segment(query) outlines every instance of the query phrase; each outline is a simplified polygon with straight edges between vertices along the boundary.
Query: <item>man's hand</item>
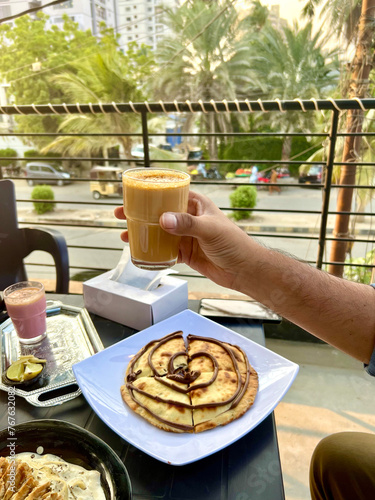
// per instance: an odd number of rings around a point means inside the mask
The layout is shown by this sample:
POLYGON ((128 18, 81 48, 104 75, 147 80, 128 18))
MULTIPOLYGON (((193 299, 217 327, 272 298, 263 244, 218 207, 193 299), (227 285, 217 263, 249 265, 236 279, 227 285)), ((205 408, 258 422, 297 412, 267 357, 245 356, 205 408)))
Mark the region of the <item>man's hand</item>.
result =
MULTIPOLYGON (((249 247, 252 241, 247 235, 227 218, 214 203, 199 193, 189 192, 188 213, 164 213, 160 218, 160 225, 165 231, 182 237, 180 241, 178 263, 185 263, 195 270, 221 285, 230 288, 235 288, 237 275, 241 272, 244 262, 248 257, 249 247)), ((122 207, 118 207, 115 211, 116 218, 125 219, 122 207)), ((126 230, 120 235, 123 241, 128 242, 128 234, 126 230)))

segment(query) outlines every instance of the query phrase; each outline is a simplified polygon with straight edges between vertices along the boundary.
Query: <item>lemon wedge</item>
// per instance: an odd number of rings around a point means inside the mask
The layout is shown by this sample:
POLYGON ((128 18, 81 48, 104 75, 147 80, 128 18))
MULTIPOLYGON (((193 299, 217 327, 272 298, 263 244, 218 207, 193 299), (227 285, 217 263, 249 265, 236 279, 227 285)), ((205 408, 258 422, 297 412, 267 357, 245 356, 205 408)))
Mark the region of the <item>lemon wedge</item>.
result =
POLYGON ((43 369, 43 365, 39 363, 33 363, 27 362, 25 366, 23 377, 24 380, 30 380, 40 374, 43 369))
POLYGON ((18 363, 16 362, 9 367, 6 372, 6 375, 10 380, 19 382, 24 380, 24 366, 22 363, 18 363))
POLYGON ((40 359, 36 357, 33 355, 21 355, 20 358, 14 363, 24 363, 28 362, 33 363, 46 363, 46 360, 44 359, 40 359))
POLYGON ((33 355, 22 355, 19 359, 10 365, 6 372, 6 375, 9 380, 16 382, 23 382, 31 380, 39 375, 42 371, 47 360, 37 358, 33 355))

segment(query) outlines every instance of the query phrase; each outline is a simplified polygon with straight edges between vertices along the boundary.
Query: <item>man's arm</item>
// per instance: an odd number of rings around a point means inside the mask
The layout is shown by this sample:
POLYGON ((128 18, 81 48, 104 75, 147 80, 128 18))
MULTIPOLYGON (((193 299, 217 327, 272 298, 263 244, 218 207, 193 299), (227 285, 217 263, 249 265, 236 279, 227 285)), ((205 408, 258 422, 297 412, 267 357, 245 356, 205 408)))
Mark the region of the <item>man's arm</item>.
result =
MULTIPOLYGON (((266 248, 250 237, 224 215, 213 202, 201 194, 190 192, 188 214, 168 213, 161 215, 160 223, 165 231, 182 236, 179 251, 179 262, 183 262, 220 285, 237 290, 257 300, 314 335, 365 363, 369 363, 375 342, 375 290, 366 285, 350 282, 336 277, 274 250, 266 248)), ((115 212, 117 217, 124 218, 122 209, 118 208, 115 212)), ((122 234, 123 241, 128 241, 127 231, 122 234)))
POLYGON ((257 300, 314 335, 365 363, 369 362, 374 348, 375 338, 375 290, 369 286, 352 282, 332 276, 309 265, 291 258, 276 251, 265 248, 260 245, 254 246, 251 239, 252 258, 242 267, 235 288, 257 300))
POLYGON ((217 283, 241 292, 259 301, 292 322, 319 338, 365 363, 369 362, 374 348, 375 340, 375 291, 372 287, 338 278, 298 260, 263 246, 247 235, 227 218, 207 197, 192 192, 189 214, 173 214, 172 221, 168 222, 169 214, 162 216, 161 223, 164 230, 183 236, 180 247, 180 261, 188 264, 217 283))

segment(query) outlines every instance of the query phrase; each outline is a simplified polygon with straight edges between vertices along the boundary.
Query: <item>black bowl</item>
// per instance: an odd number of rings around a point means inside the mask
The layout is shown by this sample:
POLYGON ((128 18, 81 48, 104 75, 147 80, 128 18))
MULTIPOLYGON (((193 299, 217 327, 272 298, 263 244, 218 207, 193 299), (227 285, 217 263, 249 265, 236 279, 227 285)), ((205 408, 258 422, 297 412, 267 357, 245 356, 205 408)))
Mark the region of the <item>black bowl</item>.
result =
MULTIPOLYGON (((130 480, 126 468, 115 452, 102 440, 88 431, 76 425, 63 421, 46 419, 31 421, 13 426, 16 446, 16 453, 27 452, 36 452, 38 447, 43 447, 43 454, 50 453, 58 456, 67 462, 82 466, 87 469, 100 471, 101 481, 107 500, 130 500, 132 496, 130 480)), ((8 427, 0 431, 0 456, 9 457, 9 436, 8 427)))
POLYGON ((4 371, 1 378, 3 383, 10 386, 14 387, 18 387, 22 389, 27 388, 31 386, 35 386, 31 388, 34 389, 42 386, 44 381, 46 372, 45 367, 46 369, 46 365, 44 362, 43 366, 42 371, 36 376, 31 379, 23 381, 14 381, 8 378, 6 372, 7 374, 7 370, 4 371), (37 387, 35 384, 38 382, 37 387))

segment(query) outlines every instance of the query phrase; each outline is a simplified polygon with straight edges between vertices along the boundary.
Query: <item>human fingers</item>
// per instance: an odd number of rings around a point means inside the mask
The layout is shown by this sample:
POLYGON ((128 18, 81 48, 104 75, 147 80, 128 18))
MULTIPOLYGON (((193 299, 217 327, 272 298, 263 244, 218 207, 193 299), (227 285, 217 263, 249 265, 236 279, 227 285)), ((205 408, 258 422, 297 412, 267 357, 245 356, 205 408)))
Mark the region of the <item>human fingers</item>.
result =
POLYGON ((129 241, 128 236, 128 231, 125 231, 120 234, 120 236, 121 240, 126 243, 130 242, 129 241))
POLYGON ((114 214, 116 218, 124 220, 126 218, 123 211, 123 207, 122 206, 120 207, 116 207, 114 211, 114 214))
POLYGON ((189 191, 188 213, 183 213, 165 212, 160 218, 159 222, 162 228, 166 231, 173 234, 180 235, 209 238, 214 233, 217 222, 216 217, 220 218, 225 217, 215 204, 207 197, 197 192, 189 191))
POLYGON ((188 213, 195 215, 203 215, 204 213, 215 214, 221 213, 217 206, 206 196, 200 193, 192 191, 189 191, 188 208, 188 213))
POLYGON ((188 213, 181 213, 165 212, 160 218, 159 222, 163 230, 169 233, 181 236, 190 236, 206 240, 214 237, 216 224, 213 224, 212 217, 202 216, 195 216, 188 213))
MULTIPOLYGON (((115 208, 114 213, 115 217, 121 220, 125 220, 126 218, 123 211, 123 207, 121 206, 122 207, 117 207, 115 208)), ((120 234, 120 236, 121 240, 127 243, 128 243, 128 231, 125 231, 120 234)))

